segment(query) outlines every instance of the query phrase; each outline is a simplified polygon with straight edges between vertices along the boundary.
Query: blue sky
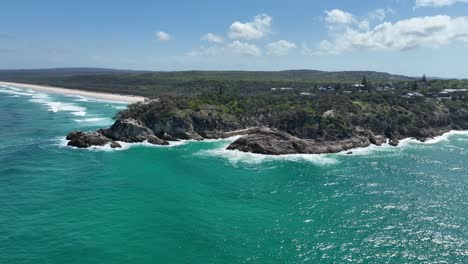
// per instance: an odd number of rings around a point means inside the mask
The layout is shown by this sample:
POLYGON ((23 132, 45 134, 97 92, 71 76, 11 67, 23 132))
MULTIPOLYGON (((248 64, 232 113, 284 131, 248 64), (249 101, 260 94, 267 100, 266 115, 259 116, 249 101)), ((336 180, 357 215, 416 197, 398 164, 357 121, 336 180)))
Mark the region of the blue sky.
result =
POLYGON ((74 1, 52 0, 2 0, 0 18, 0 68, 102 67, 128 69, 163 70, 277 70, 294 69, 341 70, 374 70, 418 76, 424 73, 430 76, 468 78, 468 1, 462 0, 292 0, 286 1, 264 0, 246 0, 226 1, 214 0, 180 1, 136 0, 132 1, 108 0, 94 1, 86 0, 74 1))

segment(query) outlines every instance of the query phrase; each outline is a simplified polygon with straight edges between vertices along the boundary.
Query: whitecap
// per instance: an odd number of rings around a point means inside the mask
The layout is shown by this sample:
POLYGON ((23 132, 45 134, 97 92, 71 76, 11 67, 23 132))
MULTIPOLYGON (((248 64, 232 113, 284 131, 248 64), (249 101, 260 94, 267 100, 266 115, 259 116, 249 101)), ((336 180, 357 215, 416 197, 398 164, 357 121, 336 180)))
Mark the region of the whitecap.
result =
POLYGON ((97 122, 106 121, 110 121, 110 119, 108 118, 101 118, 97 117, 95 118, 91 118, 79 119, 75 119, 74 121, 79 123, 90 122, 97 122))
POLYGON ((308 162, 320 165, 327 165, 334 164, 339 161, 325 154, 297 154, 275 155, 266 155, 247 152, 243 152, 238 150, 227 150, 225 145, 225 147, 216 149, 206 150, 201 151, 195 154, 199 155, 214 156, 223 157, 229 160, 233 164, 243 163, 252 164, 258 164, 266 162, 283 161, 304 162, 308 162))
POLYGON ((18 88, 6 85, 0 85, 0 87, 10 89, 16 91, 23 91, 23 89, 18 88))
POLYGON ((449 141, 451 137, 458 135, 459 136, 468 136, 468 131, 452 130, 452 131, 445 133, 442 135, 429 139, 424 142, 422 142, 418 140, 413 138, 409 138, 401 140, 399 145, 397 146, 400 147, 407 147, 408 145, 415 144, 422 144, 431 145, 447 141, 449 141))
POLYGON ((25 96, 31 96, 34 94, 30 93, 21 92, 21 90, 17 89, 19 90, 5 89, 0 89, 0 92, 3 93, 15 95, 20 96, 20 95, 25 96))
POLYGON ((71 112, 72 115, 79 116, 84 116, 88 113, 86 113, 86 108, 81 106, 76 105, 72 103, 68 103, 52 101, 49 95, 40 93, 32 95, 33 100, 32 98, 28 101, 39 103, 47 106, 49 111, 54 112, 54 113, 62 111, 71 112))

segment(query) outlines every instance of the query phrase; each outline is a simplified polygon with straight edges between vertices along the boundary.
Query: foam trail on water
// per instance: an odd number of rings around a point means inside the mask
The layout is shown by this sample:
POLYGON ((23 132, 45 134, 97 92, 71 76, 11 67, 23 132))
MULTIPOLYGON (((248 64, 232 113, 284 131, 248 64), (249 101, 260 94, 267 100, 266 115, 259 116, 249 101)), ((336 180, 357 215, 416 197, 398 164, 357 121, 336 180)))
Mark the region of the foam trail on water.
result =
POLYGON ((84 116, 88 113, 86 113, 86 108, 84 107, 78 106, 72 103, 68 103, 52 101, 49 95, 40 93, 38 94, 33 94, 31 99, 28 101, 39 103, 47 106, 49 111, 54 112, 54 113, 62 111, 71 112, 72 115, 79 116, 84 116))

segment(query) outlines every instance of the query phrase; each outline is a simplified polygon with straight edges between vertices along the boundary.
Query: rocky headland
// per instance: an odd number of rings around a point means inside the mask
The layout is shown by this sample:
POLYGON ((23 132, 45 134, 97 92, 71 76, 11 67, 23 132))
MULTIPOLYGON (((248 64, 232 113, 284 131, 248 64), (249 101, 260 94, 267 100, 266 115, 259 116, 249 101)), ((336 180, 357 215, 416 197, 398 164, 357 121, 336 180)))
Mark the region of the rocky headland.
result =
POLYGON ((299 106, 291 106, 287 109, 278 110, 276 106, 284 101, 257 104, 255 109, 250 104, 227 106, 227 101, 211 100, 207 103, 198 99, 163 99, 161 100, 151 100, 130 105, 127 109, 119 113, 114 124, 108 128, 90 132, 73 131, 67 135, 68 145, 80 148, 109 145, 113 148, 122 147, 118 142, 136 143, 143 142, 158 145, 168 145, 170 141, 216 139, 240 135, 241 137, 228 146, 227 149, 270 155, 293 154, 310 154, 337 153, 355 148, 366 147, 372 144, 381 145, 386 142, 393 146, 397 146, 400 140, 411 137, 423 141, 443 134, 452 130, 468 130, 468 112, 466 107, 454 107, 458 105, 430 101, 412 102, 408 104, 389 107, 369 107, 369 103, 352 103, 345 108, 340 104, 330 104, 321 111, 316 109, 311 110, 303 106, 303 102, 295 102, 299 106))

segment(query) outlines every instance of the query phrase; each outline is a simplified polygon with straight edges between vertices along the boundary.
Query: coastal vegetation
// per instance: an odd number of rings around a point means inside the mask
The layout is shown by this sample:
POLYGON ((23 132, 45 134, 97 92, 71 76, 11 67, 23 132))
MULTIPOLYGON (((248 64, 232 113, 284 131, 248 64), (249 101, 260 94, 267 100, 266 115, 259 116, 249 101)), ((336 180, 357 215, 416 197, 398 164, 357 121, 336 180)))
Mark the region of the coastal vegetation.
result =
POLYGON ((16 70, 0 71, 0 80, 7 81, 29 83, 85 90, 152 97, 188 95, 192 96, 204 93, 223 92, 237 95, 244 94, 258 94, 269 93, 272 88, 290 87, 306 91, 318 89, 322 86, 336 85, 344 88, 362 80, 363 76, 367 76, 370 82, 378 83, 389 81, 409 81, 415 78, 385 73, 366 71, 332 72, 305 70, 296 70, 275 72, 257 71, 194 71, 172 72, 124 71, 119 70, 101 69, 76 68, 74 69, 27 70, 16 70))

